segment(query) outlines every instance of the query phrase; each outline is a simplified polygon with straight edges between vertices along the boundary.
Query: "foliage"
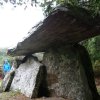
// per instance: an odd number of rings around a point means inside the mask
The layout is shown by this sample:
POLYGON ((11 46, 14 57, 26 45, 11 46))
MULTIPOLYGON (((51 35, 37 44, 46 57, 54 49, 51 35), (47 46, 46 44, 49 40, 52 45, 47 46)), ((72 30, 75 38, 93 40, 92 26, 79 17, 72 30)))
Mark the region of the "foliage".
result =
POLYGON ((68 5, 72 6, 76 6, 79 7, 84 8, 91 12, 91 15, 96 16, 100 13, 100 0, 42 0, 42 3, 41 1, 37 3, 42 7, 43 7, 44 13, 46 16, 53 10, 53 8, 59 5, 64 6, 68 6, 68 5))
POLYGON ((96 15, 100 13, 99 10, 100 12, 100 0, 0 0, 0 5, 2 6, 6 4, 6 3, 10 3, 15 7, 24 5, 26 9, 28 5, 35 6, 33 5, 37 6, 35 5, 41 5, 39 6, 43 7, 43 9, 46 15, 48 15, 52 10, 55 6, 60 5, 65 5, 65 6, 69 4, 69 5, 83 7, 81 8, 85 8, 92 11, 93 15, 96 15))
POLYGON ((0 66, 4 65, 3 64, 5 59, 6 59, 11 63, 14 58, 10 56, 7 55, 7 48, 2 49, 1 47, 0 52, 0 66))
POLYGON ((80 7, 85 8, 91 11, 92 15, 96 15, 99 14, 100 8, 100 0, 44 0, 45 2, 44 3, 44 7, 46 7, 45 13, 46 12, 50 12, 51 9, 52 11, 52 7, 55 7, 53 5, 55 4, 56 7, 58 5, 66 6, 67 5, 76 6, 80 7))
POLYGON ((85 41, 84 40, 84 44, 87 49, 89 53, 91 58, 94 65, 94 66, 98 66, 96 67, 100 66, 100 36, 96 36, 96 37, 89 39, 85 41))

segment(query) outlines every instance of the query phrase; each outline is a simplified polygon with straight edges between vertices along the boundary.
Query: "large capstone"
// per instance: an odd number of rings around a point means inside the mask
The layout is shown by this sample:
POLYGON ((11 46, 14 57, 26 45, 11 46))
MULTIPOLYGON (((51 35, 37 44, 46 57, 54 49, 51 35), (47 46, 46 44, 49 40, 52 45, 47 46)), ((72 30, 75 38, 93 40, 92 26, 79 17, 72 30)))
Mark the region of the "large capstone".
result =
POLYGON ((89 38, 100 34, 100 28, 98 27, 100 24, 100 17, 94 17, 94 19, 86 9, 74 6, 75 7, 71 6, 73 7, 67 5, 67 7, 59 7, 55 8, 55 10, 50 13, 44 20, 44 21, 39 23, 31 29, 28 33, 28 37, 26 37, 23 41, 19 42, 15 48, 11 49, 8 50, 8 54, 13 55, 19 56, 24 55, 36 53, 41 52, 45 52, 47 49, 52 47, 52 46, 56 47, 55 46, 59 47, 57 46, 61 45, 66 45, 78 43, 84 40, 89 38))
POLYGON ((26 62, 25 60, 24 63, 20 64, 20 65, 16 71, 15 72, 15 76, 11 85, 11 88, 9 89, 16 91, 17 91, 17 90, 26 95, 26 96, 31 98, 36 97, 39 95, 39 90, 41 90, 40 87, 42 88, 44 86, 41 86, 45 78, 45 71, 46 73, 45 68, 45 66, 39 62, 37 62, 39 61, 33 58, 35 57, 30 56, 32 57, 25 58, 26 62))
POLYGON ((92 96, 87 79, 83 66, 79 58, 79 54, 77 49, 75 47, 71 46, 63 47, 50 49, 44 54, 44 58, 43 63, 46 65, 47 69, 47 77, 48 87, 50 94, 50 96, 60 96, 66 98, 67 98, 67 97, 72 99, 73 100, 92 100, 92 96))

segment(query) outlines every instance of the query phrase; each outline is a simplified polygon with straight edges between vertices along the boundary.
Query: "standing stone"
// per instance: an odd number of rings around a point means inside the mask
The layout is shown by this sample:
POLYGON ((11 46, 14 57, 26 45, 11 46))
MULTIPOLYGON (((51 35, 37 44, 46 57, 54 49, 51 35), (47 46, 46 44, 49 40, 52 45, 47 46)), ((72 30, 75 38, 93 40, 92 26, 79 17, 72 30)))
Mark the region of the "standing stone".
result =
POLYGON ((15 72, 16 71, 12 70, 6 74, 2 82, 2 87, 3 91, 9 91, 10 87, 14 77, 15 73, 15 72))
POLYGON ((75 47, 77 50, 80 56, 80 60, 85 71, 85 72, 89 86, 90 89, 92 94, 93 100, 100 100, 100 96, 97 90, 95 82, 94 73, 92 63, 88 52, 84 46, 77 44, 76 43, 75 47))
POLYGON ((73 100, 92 100, 92 97, 91 92, 89 88, 88 82, 87 81, 87 77, 86 77, 84 69, 81 63, 79 58, 79 54, 75 48, 73 47, 60 47, 62 48, 57 48, 49 49, 44 55, 43 63, 46 65, 47 69, 47 76, 48 88, 51 96, 60 96, 66 98, 67 98, 67 97, 72 99, 73 100))
POLYGON ((34 60, 34 57, 30 57, 28 58, 27 58, 25 62, 21 64, 20 65, 18 69, 16 69, 15 76, 11 85, 11 90, 17 91, 17 90, 26 95, 26 96, 31 98, 36 97, 38 96, 39 90, 38 92, 41 83, 43 79, 44 68, 43 64, 39 63, 38 61, 34 60))

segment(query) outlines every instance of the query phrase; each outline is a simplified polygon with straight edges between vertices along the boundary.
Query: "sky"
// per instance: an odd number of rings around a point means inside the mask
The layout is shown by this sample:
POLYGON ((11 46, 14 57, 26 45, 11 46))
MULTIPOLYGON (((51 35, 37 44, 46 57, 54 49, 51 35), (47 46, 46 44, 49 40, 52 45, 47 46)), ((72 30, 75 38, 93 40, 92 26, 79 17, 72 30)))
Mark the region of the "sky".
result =
POLYGON ((10 4, 6 4, 3 8, 1 6, 0 9, 0 48, 12 48, 17 45, 17 43, 23 40, 23 39, 27 34, 30 29, 37 24, 44 19, 43 13, 41 8, 37 7, 32 7, 30 6, 26 8, 28 9, 24 10, 24 7, 20 6, 19 6, 15 8, 10 4))

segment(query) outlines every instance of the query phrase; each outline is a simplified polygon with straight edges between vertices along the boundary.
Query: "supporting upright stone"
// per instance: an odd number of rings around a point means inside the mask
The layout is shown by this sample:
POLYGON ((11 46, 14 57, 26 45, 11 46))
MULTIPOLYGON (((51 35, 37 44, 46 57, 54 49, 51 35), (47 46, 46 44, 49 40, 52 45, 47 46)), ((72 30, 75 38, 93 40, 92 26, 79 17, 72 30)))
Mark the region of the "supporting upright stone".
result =
POLYGON ((14 77, 15 72, 16 71, 12 70, 6 74, 2 82, 2 88, 4 92, 7 91, 9 91, 10 87, 14 77))
POLYGON ((93 100, 100 100, 100 96, 97 90, 95 82, 94 73, 92 63, 88 52, 84 46, 77 44, 74 46, 76 48, 78 53, 79 53, 80 59, 80 60, 85 71, 86 77, 87 77, 87 81, 89 85, 89 87, 91 91, 93 98, 93 100))
POLYGON ((49 49, 44 55, 43 63, 47 66, 47 79, 49 91, 51 96, 60 96, 66 98, 67 98, 67 97, 72 99, 73 100, 93 100, 92 97, 92 95, 87 81, 87 77, 86 77, 84 69, 81 62, 79 58, 79 53, 78 53, 76 48, 72 46, 68 47, 64 47, 49 49))
POLYGON ((15 74, 15 76, 11 85, 11 88, 9 89, 16 91, 18 90, 19 91, 28 97, 33 98, 38 97, 39 94, 40 96, 39 91, 41 86, 42 89, 41 83, 42 85, 45 75, 45 68, 43 67, 46 67, 42 65, 44 64, 41 64, 38 60, 34 59, 34 57, 32 56, 30 57, 25 57, 23 61, 22 61, 23 63, 19 65, 18 69, 16 69, 15 74))

